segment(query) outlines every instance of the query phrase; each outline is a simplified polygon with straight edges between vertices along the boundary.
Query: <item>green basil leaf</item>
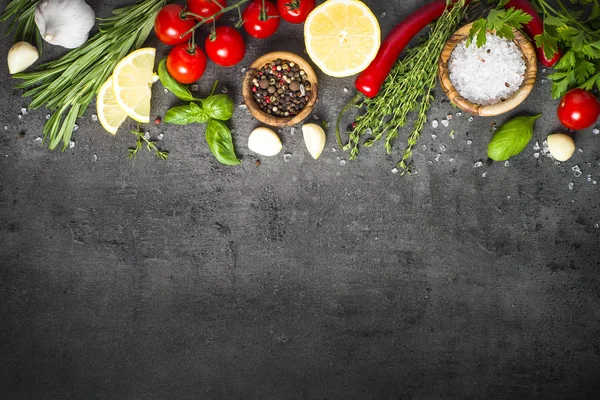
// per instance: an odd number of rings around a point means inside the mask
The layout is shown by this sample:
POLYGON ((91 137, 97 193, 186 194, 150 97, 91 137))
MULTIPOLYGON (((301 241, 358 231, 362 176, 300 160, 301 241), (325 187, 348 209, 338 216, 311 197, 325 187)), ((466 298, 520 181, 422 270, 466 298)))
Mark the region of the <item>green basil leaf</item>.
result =
POLYGON ((230 120, 233 114, 234 104, 233 100, 224 94, 220 94, 216 95, 211 95, 201 102, 204 109, 208 114, 210 118, 225 121, 230 120))
POLYGON ((211 151, 217 160, 223 164, 228 165, 238 165, 240 162, 235 153, 235 152, 232 140, 231 132, 224 122, 219 120, 211 119, 208 122, 206 130, 206 141, 211 151))
POLYGON ((159 62, 158 69, 158 75, 162 85, 176 96, 183 101, 188 101, 201 100, 194 97, 187 86, 181 84, 171 77, 166 67, 166 58, 164 58, 159 62))
POLYGON ((183 125, 194 123, 204 123, 208 121, 208 115, 201 107, 194 103, 190 103, 189 105, 185 106, 179 106, 169 109, 165 115, 164 120, 165 123, 183 125))
POLYGON ((495 161, 503 161, 507 160, 511 157, 518 154, 523 151, 533 136, 533 127, 535 120, 543 114, 539 114, 534 116, 527 116, 517 117, 503 124, 495 133, 488 146, 488 157, 495 161))

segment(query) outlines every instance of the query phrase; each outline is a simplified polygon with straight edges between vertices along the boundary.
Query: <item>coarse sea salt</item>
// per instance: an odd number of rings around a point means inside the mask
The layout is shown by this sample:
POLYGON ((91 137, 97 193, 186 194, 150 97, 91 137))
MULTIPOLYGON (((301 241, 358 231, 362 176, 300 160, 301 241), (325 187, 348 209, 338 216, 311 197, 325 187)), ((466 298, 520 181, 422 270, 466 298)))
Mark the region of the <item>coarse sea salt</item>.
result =
POLYGON ((486 44, 479 48, 473 42, 467 48, 465 40, 458 44, 452 53, 449 64, 449 72, 451 81, 456 90, 465 98, 474 103, 485 105, 495 104, 507 98, 519 88, 523 82, 526 67, 522 54, 516 45, 510 40, 496 36, 495 34, 486 33, 486 44))

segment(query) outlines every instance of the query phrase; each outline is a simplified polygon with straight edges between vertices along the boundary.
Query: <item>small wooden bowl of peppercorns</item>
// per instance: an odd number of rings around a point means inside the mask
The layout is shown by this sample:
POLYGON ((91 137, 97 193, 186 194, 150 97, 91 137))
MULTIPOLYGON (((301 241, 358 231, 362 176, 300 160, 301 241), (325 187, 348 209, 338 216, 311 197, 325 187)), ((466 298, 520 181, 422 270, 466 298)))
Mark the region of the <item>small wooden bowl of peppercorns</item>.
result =
POLYGON ((290 52, 273 52, 264 55, 256 60, 247 71, 243 83, 243 96, 245 104, 255 118, 267 125, 278 127, 295 125, 305 119, 311 112, 318 98, 318 84, 317 77, 312 67, 302 58, 290 52))

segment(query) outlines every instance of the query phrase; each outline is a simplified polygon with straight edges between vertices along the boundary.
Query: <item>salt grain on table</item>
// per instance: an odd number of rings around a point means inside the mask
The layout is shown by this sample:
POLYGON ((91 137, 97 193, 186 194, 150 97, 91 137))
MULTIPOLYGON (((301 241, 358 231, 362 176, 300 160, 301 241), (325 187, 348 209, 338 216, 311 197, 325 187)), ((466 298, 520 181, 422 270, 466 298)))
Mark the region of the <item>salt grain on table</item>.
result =
POLYGON ((525 71, 525 63, 518 47, 510 40, 496 36, 495 34, 486 33, 486 44, 478 48, 476 44, 472 43, 467 48, 465 40, 458 44, 452 53, 449 64, 450 79, 456 90, 465 98, 474 103, 485 105, 495 104, 507 98, 519 88, 523 82, 525 71))

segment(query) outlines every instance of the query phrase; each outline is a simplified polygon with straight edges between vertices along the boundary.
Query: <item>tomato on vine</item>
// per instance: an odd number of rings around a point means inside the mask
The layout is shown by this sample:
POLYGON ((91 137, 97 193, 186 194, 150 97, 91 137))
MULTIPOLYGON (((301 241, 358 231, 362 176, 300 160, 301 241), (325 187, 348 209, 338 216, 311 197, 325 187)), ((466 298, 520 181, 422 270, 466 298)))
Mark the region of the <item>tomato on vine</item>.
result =
POLYGON ((246 49, 245 43, 243 37, 235 28, 227 26, 221 26, 216 28, 214 33, 207 38, 205 44, 205 49, 208 56, 212 61, 221 66, 232 66, 241 61, 244 57, 246 49))
POLYGON ((266 38, 274 34, 278 28, 280 23, 280 17, 276 6, 269 1, 263 0, 254 0, 243 12, 242 17, 244 21, 243 25, 248 34, 258 39, 266 38))
MULTIPOLYGON (((187 0, 188 10, 192 13, 204 18, 210 17, 221 10, 227 6, 227 0, 187 0)), ((214 22, 212 18, 206 21, 208 23, 214 22)), ((222 15, 218 15, 214 20, 218 20, 222 15)))
POLYGON ((155 31, 159 40, 164 43, 172 46, 187 42, 191 38, 191 33, 189 33, 183 37, 180 36, 194 27, 195 23, 194 19, 190 18, 182 18, 181 14, 185 11, 183 7, 175 4, 171 4, 162 8, 157 15, 155 22, 155 31))
POLYGON ((204 53, 196 44, 189 45, 185 43, 176 46, 172 49, 167 57, 166 66, 169 73, 175 80, 183 84, 190 84, 196 82, 203 74, 206 68, 206 57, 204 53))
POLYGON ((308 15, 316 6, 316 0, 277 0, 277 5, 278 11, 282 19, 288 22, 295 24, 299 24, 305 22, 308 15))

